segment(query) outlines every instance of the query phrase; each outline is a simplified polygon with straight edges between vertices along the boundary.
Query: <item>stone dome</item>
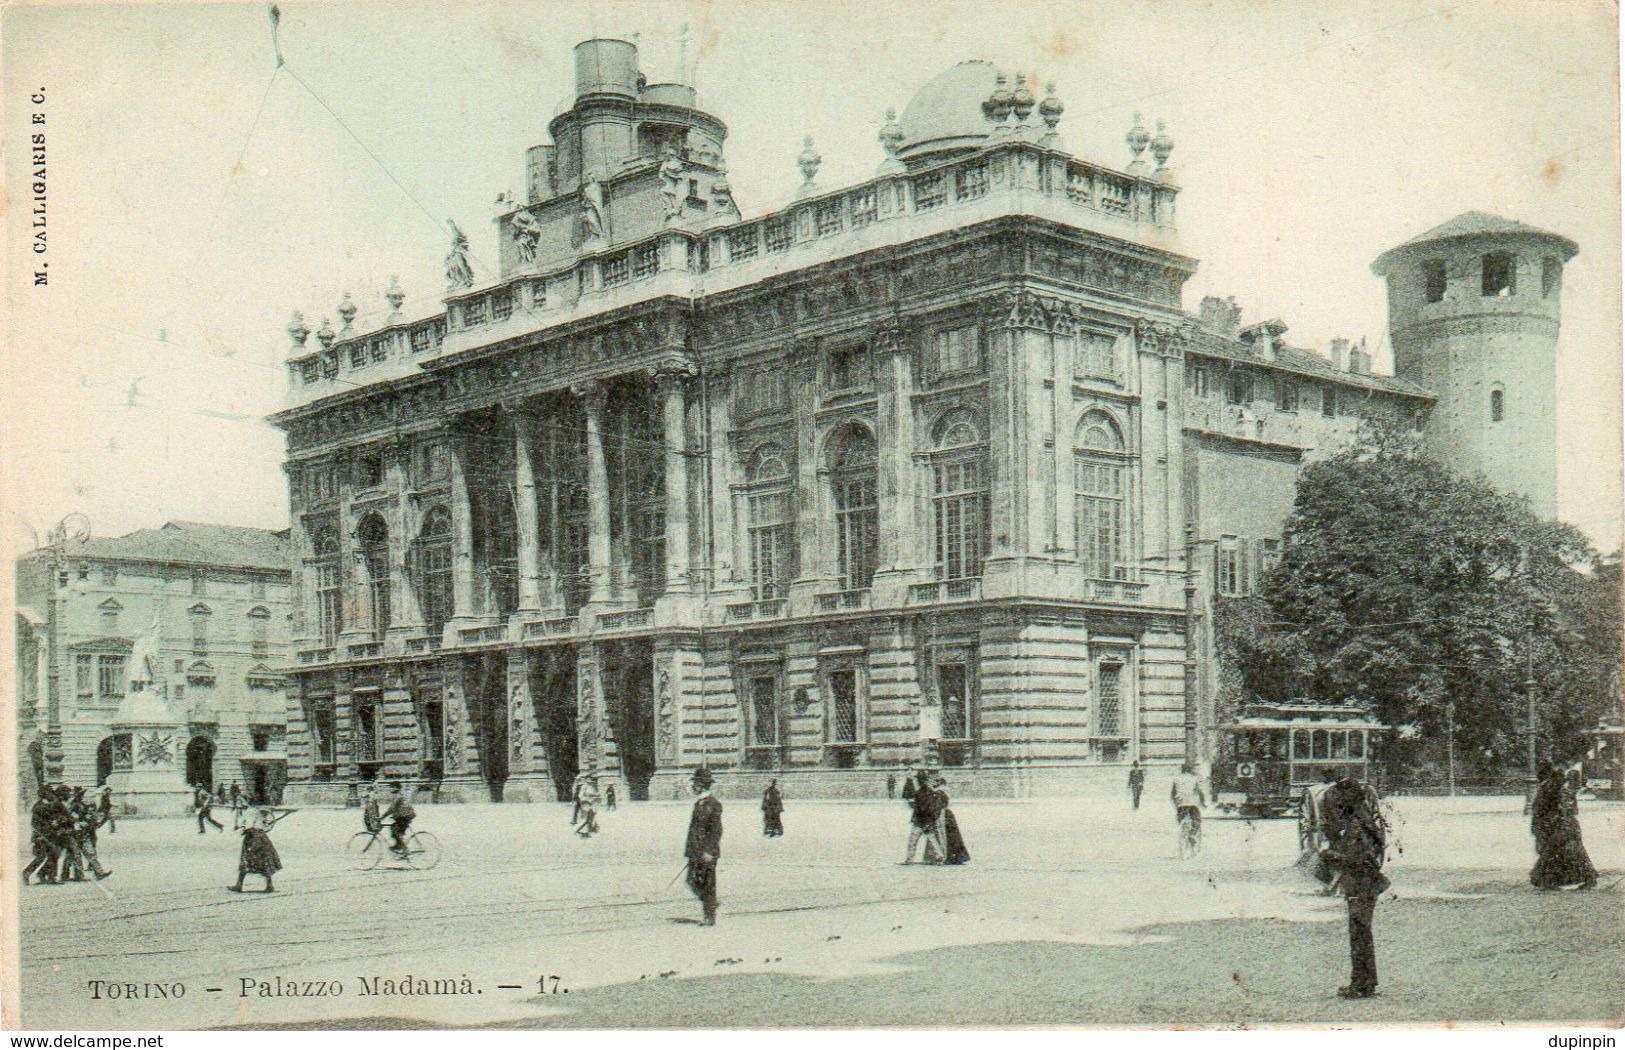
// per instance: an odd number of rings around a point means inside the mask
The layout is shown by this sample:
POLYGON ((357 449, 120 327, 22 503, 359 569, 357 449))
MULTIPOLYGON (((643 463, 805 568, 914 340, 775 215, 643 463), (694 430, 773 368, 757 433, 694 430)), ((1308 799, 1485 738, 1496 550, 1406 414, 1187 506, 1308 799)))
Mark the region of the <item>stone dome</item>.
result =
POLYGON ((903 136, 897 155, 905 161, 935 153, 979 147, 987 141, 990 127, 982 105, 995 90, 997 71, 991 62, 971 59, 958 64, 938 75, 919 89, 904 109, 900 120, 903 136))

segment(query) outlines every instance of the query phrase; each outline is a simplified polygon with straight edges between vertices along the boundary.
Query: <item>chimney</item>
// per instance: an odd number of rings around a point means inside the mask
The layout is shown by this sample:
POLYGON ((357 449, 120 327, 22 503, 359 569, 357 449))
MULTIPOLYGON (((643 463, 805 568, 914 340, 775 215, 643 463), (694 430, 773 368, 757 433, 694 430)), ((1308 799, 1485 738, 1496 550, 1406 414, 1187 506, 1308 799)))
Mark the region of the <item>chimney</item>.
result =
POLYGON ((1332 338, 1327 355, 1331 365, 1335 370, 1342 371, 1346 369, 1349 355, 1350 341, 1345 338, 1332 338))
POLYGON ((1234 297, 1223 299, 1213 296, 1206 296, 1200 304, 1199 323, 1204 329, 1229 339, 1237 338, 1241 310, 1234 297))
POLYGON ((1280 319, 1270 319, 1247 327, 1240 332, 1241 341, 1250 345, 1265 360, 1274 360, 1277 352, 1285 342, 1281 338, 1288 329, 1280 319))
POLYGON ((1348 357, 1348 371, 1353 374, 1369 375, 1371 371, 1371 361, 1370 356, 1366 349, 1366 340, 1362 338, 1358 347, 1350 350, 1348 357))

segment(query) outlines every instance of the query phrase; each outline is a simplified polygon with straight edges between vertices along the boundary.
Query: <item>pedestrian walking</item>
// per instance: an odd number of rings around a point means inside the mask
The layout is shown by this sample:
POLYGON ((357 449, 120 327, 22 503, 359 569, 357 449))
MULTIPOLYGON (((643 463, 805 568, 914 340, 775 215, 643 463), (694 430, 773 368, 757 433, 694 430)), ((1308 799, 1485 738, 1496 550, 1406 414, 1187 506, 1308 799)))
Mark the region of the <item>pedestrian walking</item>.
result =
POLYGON ((53 838, 59 851, 61 867, 58 873, 58 881, 85 881, 83 858, 79 846, 77 824, 77 812, 72 791, 67 785, 60 785, 57 794, 57 807, 53 815, 53 838))
POLYGON ((939 774, 933 778, 934 807, 938 810, 939 835, 942 843, 942 862, 951 865, 961 865, 969 862, 970 856, 951 806, 945 779, 939 774))
POLYGON ((572 785, 572 796, 573 808, 570 823, 572 827, 579 825, 582 805, 581 798, 585 777, 585 773, 578 773, 572 785))
POLYGON ((97 844, 97 828, 100 822, 100 816, 94 804, 83 797, 84 788, 76 788, 73 806, 73 829, 74 841, 83 865, 88 868, 97 881, 107 877, 113 873, 100 865, 97 844))
POLYGON ((1590 889, 1597 885, 1598 874, 1584 846, 1578 821, 1578 784, 1553 765, 1548 763, 1542 766, 1532 805, 1531 829, 1535 839, 1537 860, 1530 874, 1531 884, 1540 889, 1555 889, 1568 886, 1590 889))
POLYGON ((614 783, 610 783, 605 786, 604 793, 604 802, 607 809, 613 812, 617 807, 617 796, 614 783))
POLYGON ((589 838, 600 830, 596 817, 596 809, 600 799, 595 775, 588 775, 583 778, 578 786, 576 809, 577 820, 575 826, 575 830, 578 836, 584 839, 589 838))
POLYGON ((1133 760, 1128 775, 1128 784, 1133 809, 1138 811, 1145 781, 1145 771, 1141 766, 1138 760, 1133 760))
POLYGON ((212 817, 212 807, 214 800, 206 786, 201 784, 196 789, 194 799, 197 812, 198 835, 205 834, 205 821, 214 826, 217 831, 224 831, 223 825, 212 817))
POLYGON ((110 833, 116 833, 116 822, 110 786, 104 785, 99 792, 98 804, 99 826, 106 826, 110 833))
POLYGON ((926 843, 924 858, 927 863, 938 863, 946 852, 942 837, 938 819, 941 814, 937 793, 933 789, 927 773, 922 769, 917 771, 910 782, 906 782, 903 790, 904 798, 909 801, 911 810, 909 833, 904 864, 912 864, 916 848, 923 837, 926 843))
POLYGON ((229 789, 229 797, 230 805, 235 811, 243 800, 243 793, 238 782, 234 780, 231 783, 229 789))
POLYGON ((244 878, 251 873, 264 877, 266 893, 276 892, 272 877, 282 869, 280 857, 268 833, 279 820, 289 815, 292 810, 277 815, 267 808, 254 810, 247 825, 241 831, 243 838, 239 859, 239 866, 236 884, 226 888, 233 892, 244 893, 244 878))
POLYGON ((887 773, 886 782, 886 790, 888 800, 896 798, 896 779, 894 774, 887 773))
POLYGON ((46 784, 31 807, 30 818, 33 855, 31 861, 22 871, 21 880, 24 885, 28 885, 30 876, 35 876, 40 884, 57 883, 57 851, 54 840, 55 805, 54 788, 46 784))
POLYGON ((781 794, 774 778, 764 792, 761 808, 763 815, 763 834, 767 837, 782 837, 784 831, 781 817, 784 807, 781 794))
POLYGON ((714 926, 718 908, 717 889, 717 866, 723 829, 721 804, 712 795, 714 776, 708 768, 701 766, 691 775, 691 791, 696 796, 685 847, 687 885, 702 904, 702 926, 714 926))
POLYGON ((1363 999, 1377 995, 1378 981, 1373 931, 1374 912, 1377 899, 1391 884, 1382 871, 1388 835, 1380 811, 1380 800, 1372 787, 1349 775, 1333 784, 1323 795, 1321 822, 1328 845, 1322 854, 1335 874, 1336 887, 1346 898, 1351 966, 1350 982, 1337 990, 1342 998, 1363 999))

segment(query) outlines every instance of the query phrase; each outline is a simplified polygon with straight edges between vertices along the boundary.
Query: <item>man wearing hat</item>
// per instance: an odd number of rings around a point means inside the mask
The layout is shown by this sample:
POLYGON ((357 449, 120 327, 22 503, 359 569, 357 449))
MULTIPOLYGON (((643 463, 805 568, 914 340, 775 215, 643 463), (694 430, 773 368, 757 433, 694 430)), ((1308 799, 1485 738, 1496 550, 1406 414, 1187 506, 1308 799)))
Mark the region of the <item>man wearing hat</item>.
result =
POLYGON ((694 773, 691 780, 691 789, 696 796, 684 852, 688 862, 686 880, 689 887, 702 904, 703 916, 701 925, 714 926, 718 907, 716 866, 719 858, 722 833, 722 805, 712 796, 713 774, 702 765, 694 773))

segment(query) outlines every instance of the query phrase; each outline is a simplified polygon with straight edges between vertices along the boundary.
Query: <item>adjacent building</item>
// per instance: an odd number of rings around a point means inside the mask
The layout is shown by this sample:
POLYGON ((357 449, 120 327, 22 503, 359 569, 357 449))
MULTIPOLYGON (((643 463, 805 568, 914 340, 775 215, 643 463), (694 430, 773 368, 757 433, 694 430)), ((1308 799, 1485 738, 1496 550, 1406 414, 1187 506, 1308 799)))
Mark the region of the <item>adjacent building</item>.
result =
POLYGON ((288 654, 291 579, 286 532, 178 521, 116 537, 69 538, 20 558, 17 567, 18 641, 18 726, 25 788, 56 781, 89 787, 108 783, 132 810, 169 807, 186 796, 188 784, 237 785, 255 798, 277 799, 286 780, 284 667, 288 654))
MULTIPOLYGON (((528 158, 525 198, 499 200, 497 272, 482 274, 455 226, 444 295, 417 312, 393 283, 374 317, 346 297, 314 336, 300 313, 290 324, 290 402, 273 420, 286 431, 296 573, 289 720, 290 789, 299 799, 341 799, 352 782, 381 778, 430 781, 444 798, 562 799, 579 771, 595 771, 635 798, 672 798, 696 764, 712 766, 725 791, 756 791, 772 776, 798 794, 877 794, 889 773, 924 759, 953 767, 956 792, 1022 794, 1118 780, 1130 759, 1167 763, 1206 751, 1218 682, 1212 626, 1215 601, 1250 594, 1276 557, 1300 465, 1347 443, 1365 419, 1425 427, 1439 398, 1422 369, 1376 376, 1364 346, 1338 341, 1329 357, 1291 346, 1279 320, 1242 328, 1236 304, 1211 298, 1188 316, 1181 289, 1198 264, 1179 247, 1171 137, 1134 122, 1122 166, 1077 158, 1063 147, 1061 98, 983 62, 963 62, 929 82, 878 132, 884 158, 872 180, 824 188, 811 140, 795 160, 805 181, 791 204, 745 219, 726 176, 726 128, 685 85, 647 83, 630 42, 592 39, 576 47, 576 89, 528 158)), ((1411 279, 1407 255, 1389 270, 1390 281, 1411 279)))

